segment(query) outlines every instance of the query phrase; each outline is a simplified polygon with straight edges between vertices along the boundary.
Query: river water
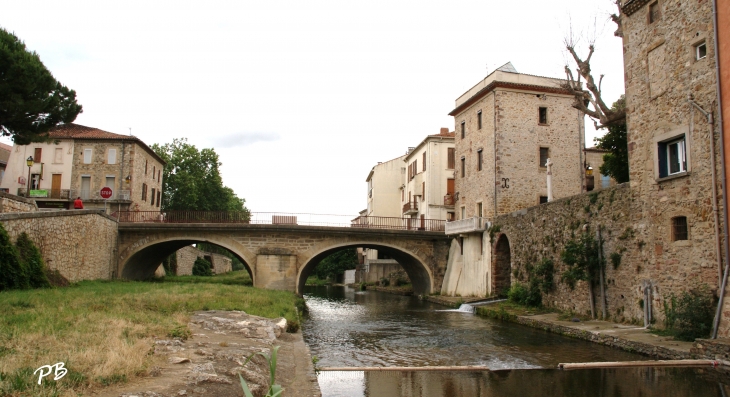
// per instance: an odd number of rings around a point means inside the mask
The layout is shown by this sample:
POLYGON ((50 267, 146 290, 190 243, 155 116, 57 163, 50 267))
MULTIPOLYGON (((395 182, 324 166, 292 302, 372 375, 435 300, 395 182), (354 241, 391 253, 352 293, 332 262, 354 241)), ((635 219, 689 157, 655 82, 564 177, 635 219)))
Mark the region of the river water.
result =
POLYGON ((718 382, 730 384, 725 373, 713 370, 681 369, 624 369, 577 371, 554 370, 559 362, 573 362, 647 360, 647 357, 580 340, 568 338, 512 323, 483 318, 470 313, 445 311, 443 306, 409 297, 373 291, 359 291, 345 287, 306 287, 305 296, 309 312, 302 325, 304 338, 314 356, 318 358, 317 367, 446 366, 488 366, 492 372, 398 372, 394 373, 322 371, 318 378, 324 396, 370 397, 389 396, 426 396, 431 397, 521 395, 700 396, 723 396, 718 382), (543 393, 530 393, 540 389, 543 393))

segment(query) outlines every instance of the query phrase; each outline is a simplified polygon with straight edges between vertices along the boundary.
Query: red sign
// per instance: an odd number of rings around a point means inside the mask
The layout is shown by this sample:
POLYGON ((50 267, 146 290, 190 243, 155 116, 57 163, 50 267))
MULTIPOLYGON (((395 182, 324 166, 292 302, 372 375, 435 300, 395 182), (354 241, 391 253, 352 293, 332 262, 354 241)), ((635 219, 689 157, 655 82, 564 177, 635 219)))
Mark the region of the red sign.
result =
POLYGON ((109 187, 105 187, 100 190, 100 194, 102 198, 107 199, 111 198, 113 194, 113 192, 111 188, 109 187))

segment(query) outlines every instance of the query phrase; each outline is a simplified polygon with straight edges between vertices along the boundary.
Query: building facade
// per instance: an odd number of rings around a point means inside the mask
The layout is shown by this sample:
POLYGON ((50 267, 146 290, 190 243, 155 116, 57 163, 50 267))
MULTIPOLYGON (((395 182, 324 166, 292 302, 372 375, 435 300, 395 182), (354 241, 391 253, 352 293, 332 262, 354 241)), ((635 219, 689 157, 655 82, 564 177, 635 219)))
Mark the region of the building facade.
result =
POLYGON ((137 137, 117 134, 75 124, 64 124, 49 131, 50 142, 25 145, 14 145, 9 158, 5 177, 0 185, 6 192, 35 199, 39 208, 54 209, 70 209, 75 198, 81 197, 86 209, 107 208, 110 212, 122 210, 159 211, 162 192, 162 169, 166 163, 137 137), (113 196, 107 200, 101 197, 100 190, 105 187, 112 188, 113 196))
POLYGON ((454 132, 449 132, 448 128, 442 128, 439 134, 427 136, 423 141, 406 155, 403 161, 406 168, 404 183, 400 186, 401 194, 402 216, 412 218, 411 225, 416 228, 433 230, 433 225, 426 225, 431 220, 454 220, 454 169, 455 165, 454 132))
POLYGON ((578 194, 585 190, 585 178, 583 150, 585 146, 584 115, 572 107, 573 96, 563 88, 564 80, 517 73, 511 63, 507 63, 493 72, 457 99, 455 109, 449 113, 455 119, 455 154, 456 158, 455 199, 456 221, 446 223, 446 233, 455 237, 451 247, 442 295, 482 296, 499 294, 492 284, 491 263, 492 259, 489 232, 490 221, 496 216, 534 206, 548 201, 548 158, 551 162, 552 194, 554 199, 578 194))

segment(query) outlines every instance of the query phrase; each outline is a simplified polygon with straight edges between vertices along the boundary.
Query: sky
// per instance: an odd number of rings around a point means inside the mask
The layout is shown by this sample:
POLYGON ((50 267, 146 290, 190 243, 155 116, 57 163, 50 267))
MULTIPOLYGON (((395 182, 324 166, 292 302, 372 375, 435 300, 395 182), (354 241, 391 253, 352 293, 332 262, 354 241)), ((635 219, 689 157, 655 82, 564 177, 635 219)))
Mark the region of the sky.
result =
MULTIPOLYGON (((198 148, 214 148, 220 157, 223 180, 255 212, 277 212, 355 215, 367 206, 366 178, 373 165, 399 156, 442 127, 455 128, 450 115, 455 99, 504 63, 511 62, 520 73, 562 78, 569 58, 563 43, 570 31, 581 40, 577 48, 586 54, 589 40, 595 40, 596 51, 591 64, 596 77, 602 73, 604 98, 610 104, 624 92, 621 39, 612 36, 615 28, 608 15, 616 11, 610 0, 526 0, 492 1, 371 0, 364 3, 344 0, 190 1, 70 1, 0 0, 0 27, 16 34, 31 51, 35 51, 57 80, 75 91, 83 110, 74 123, 122 134, 131 133, 150 145, 184 137, 198 148)), ((587 121, 587 143, 598 134, 587 121)))

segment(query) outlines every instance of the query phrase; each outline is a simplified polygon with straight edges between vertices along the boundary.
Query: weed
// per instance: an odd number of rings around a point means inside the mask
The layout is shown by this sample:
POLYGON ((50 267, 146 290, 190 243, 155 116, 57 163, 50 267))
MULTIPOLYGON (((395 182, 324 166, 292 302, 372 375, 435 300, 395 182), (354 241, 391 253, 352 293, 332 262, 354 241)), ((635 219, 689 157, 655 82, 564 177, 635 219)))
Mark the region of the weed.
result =
POLYGON ((671 294, 668 300, 664 299, 665 328, 677 339, 685 341, 693 341, 697 338, 708 337, 710 333, 714 314, 713 309, 714 304, 712 294, 707 286, 706 286, 683 292, 678 296, 671 294))
POLYGON ((179 338, 183 340, 187 340, 192 334, 188 327, 186 325, 182 325, 176 327, 169 332, 168 336, 172 338, 179 338))
MULTIPOLYGON (((278 350, 280 346, 273 346, 270 356, 263 353, 255 353, 248 357, 243 365, 244 367, 254 356, 258 355, 264 358, 269 363, 269 387, 265 397, 280 397, 284 389, 280 385, 275 383, 277 359, 278 350)), ((243 378, 239 373, 239 378, 241 386, 246 397, 254 397, 243 378)))
POLYGON ((616 269, 620 266, 621 262, 622 256, 619 252, 615 252, 610 255, 610 260, 612 264, 614 269, 616 269))
POLYGON ((594 193, 589 194, 589 201, 591 204, 595 204, 598 198, 598 192, 594 193))
POLYGON ((626 227, 626 228, 622 234, 617 238, 620 240, 625 240, 631 238, 633 238, 635 234, 634 230, 630 227, 626 227))

